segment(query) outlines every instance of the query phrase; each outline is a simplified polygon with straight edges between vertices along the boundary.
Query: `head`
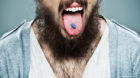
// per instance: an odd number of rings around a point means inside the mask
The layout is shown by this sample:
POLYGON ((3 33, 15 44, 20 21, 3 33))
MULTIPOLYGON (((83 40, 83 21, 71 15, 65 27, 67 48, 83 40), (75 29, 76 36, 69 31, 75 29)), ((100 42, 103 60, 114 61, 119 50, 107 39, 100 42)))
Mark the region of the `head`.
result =
POLYGON ((50 47, 53 53, 54 57, 58 59, 67 58, 80 58, 85 56, 87 52, 87 51, 90 47, 92 42, 95 40, 99 33, 99 15, 98 11, 99 5, 100 0, 36 0, 37 3, 36 16, 37 25, 39 30, 39 39, 50 47), (74 24, 75 28, 72 27, 72 23, 74 24))

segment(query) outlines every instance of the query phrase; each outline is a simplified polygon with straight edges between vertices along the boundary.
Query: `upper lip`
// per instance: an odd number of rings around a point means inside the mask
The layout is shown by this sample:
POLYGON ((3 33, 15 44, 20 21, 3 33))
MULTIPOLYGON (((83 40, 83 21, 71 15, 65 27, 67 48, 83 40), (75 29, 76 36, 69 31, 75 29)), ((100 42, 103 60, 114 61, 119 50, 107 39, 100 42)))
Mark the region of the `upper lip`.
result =
POLYGON ((82 6, 78 3, 74 2, 70 5, 70 9, 72 7, 78 7, 82 6))
POLYGON ((68 7, 63 9, 63 11, 72 12, 82 11, 84 8, 79 4, 75 2, 73 3, 68 7))

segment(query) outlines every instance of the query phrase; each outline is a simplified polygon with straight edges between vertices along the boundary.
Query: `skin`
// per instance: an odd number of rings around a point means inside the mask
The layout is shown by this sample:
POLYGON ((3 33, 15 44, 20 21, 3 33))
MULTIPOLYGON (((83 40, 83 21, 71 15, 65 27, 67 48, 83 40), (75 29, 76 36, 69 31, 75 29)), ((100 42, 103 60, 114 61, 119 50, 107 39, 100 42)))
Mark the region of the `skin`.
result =
MULTIPOLYGON (((99 20, 100 25, 100 29, 99 30, 100 34, 99 34, 94 42, 92 42, 92 44, 90 48, 87 53, 87 56, 84 58, 77 60, 72 59, 68 60, 63 60, 63 62, 57 61, 58 60, 54 58, 50 48, 49 49, 48 45, 40 41, 39 38, 38 30, 36 22, 33 23, 32 26, 35 33, 36 37, 37 38, 46 58, 50 64, 53 70, 56 77, 57 78, 82 78, 83 73, 88 61, 96 48, 100 40, 100 39, 102 36, 106 27, 106 22, 102 19, 99 20)), ((46 7, 50 8, 50 10, 54 13, 54 17, 57 21, 59 18, 57 17, 61 16, 61 12, 58 12, 58 8, 61 0, 42 0, 41 3, 43 3, 46 7)), ((85 14, 87 14, 87 18, 88 17, 91 11, 92 7, 92 6, 96 4, 97 0, 87 0, 88 5, 87 7, 87 11, 86 9, 85 14)), ((71 37, 67 34, 63 28, 64 27, 60 27, 62 35, 66 38, 71 39, 71 37)), ((67 0, 63 0, 61 1, 65 1, 67 0)), ((60 21, 61 23, 63 22, 61 21, 60 21)), ((83 32, 79 33, 82 34, 82 33, 83 32)), ((84 22, 86 21, 85 19, 84 22)), ((83 29, 84 30, 85 26, 83 29)), ((61 17, 60 18, 61 20, 61 17)), ((84 23, 83 24, 84 26, 84 23)))

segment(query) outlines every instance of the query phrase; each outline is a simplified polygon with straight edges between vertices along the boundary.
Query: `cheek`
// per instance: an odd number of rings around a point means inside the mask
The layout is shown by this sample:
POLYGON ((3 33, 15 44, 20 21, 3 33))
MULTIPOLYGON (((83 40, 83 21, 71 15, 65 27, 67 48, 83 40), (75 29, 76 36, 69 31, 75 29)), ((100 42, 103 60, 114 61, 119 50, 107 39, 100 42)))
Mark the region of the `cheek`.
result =
POLYGON ((87 11, 88 16, 91 11, 93 7, 97 2, 97 0, 87 0, 87 5, 88 3, 87 10, 87 11))
POLYGON ((88 5, 90 8, 97 3, 97 0, 87 0, 88 5))
POLYGON ((87 2, 92 4, 93 3, 97 2, 97 0, 87 0, 87 2))
POLYGON ((59 7, 60 0, 43 0, 43 4, 47 7, 54 12, 58 11, 58 7, 59 7))
POLYGON ((60 2, 60 0, 43 0, 42 2, 45 6, 46 8, 47 6, 54 15, 55 21, 58 17, 58 10, 60 2))

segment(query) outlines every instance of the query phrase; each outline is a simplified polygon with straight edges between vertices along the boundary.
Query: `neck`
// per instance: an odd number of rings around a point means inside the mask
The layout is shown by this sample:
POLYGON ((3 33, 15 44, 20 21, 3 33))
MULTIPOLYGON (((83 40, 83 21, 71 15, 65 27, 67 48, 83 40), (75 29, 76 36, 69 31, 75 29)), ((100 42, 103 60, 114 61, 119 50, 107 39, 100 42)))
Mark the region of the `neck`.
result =
MULTIPOLYGON (((100 18, 99 22, 100 24, 99 28, 100 27, 99 31, 100 35, 99 33, 95 40, 91 43, 91 47, 88 49, 92 49, 92 53, 94 51, 97 46, 99 41, 100 41, 100 39, 102 36, 106 27, 106 21, 101 18, 100 18)), ((45 55, 47 51, 47 54, 48 52, 52 52, 49 46, 47 45, 49 44, 46 44, 42 41, 41 41, 39 37, 40 37, 39 32, 38 34, 37 20, 32 23, 32 27, 34 31, 36 37, 41 47, 44 52, 45 55)), ((54 54, 50 53, 48 54, 51 54, 51 56, 54 54)), ((87 55, 89 55, 88 52, 87 55)), ((91 52, 90 54, 92 54, 91 52)))
POLYGON ((37 25, 35 21, 32 25, 32 27, 35 33, 37 39, 42 49, 42 51, 43 51, 46 58, 53 70, 55 75, 56 75, 57 78, 69 78, 67 77, 74 78, 81 78, 83 73, 88 61, 94 52, 104 32, 106 27, 106 23, 105 21, 101 19, 100 22, 100 33, 97 37, 92 43, 85 57, 84 58, 74 59, 65 59, 61 61, 58 60, 53 57, 53 53, 52 52, 50 47, 49 49, 49 46, 40 40, 39 39, 39 38, 38 30, 37 25))

